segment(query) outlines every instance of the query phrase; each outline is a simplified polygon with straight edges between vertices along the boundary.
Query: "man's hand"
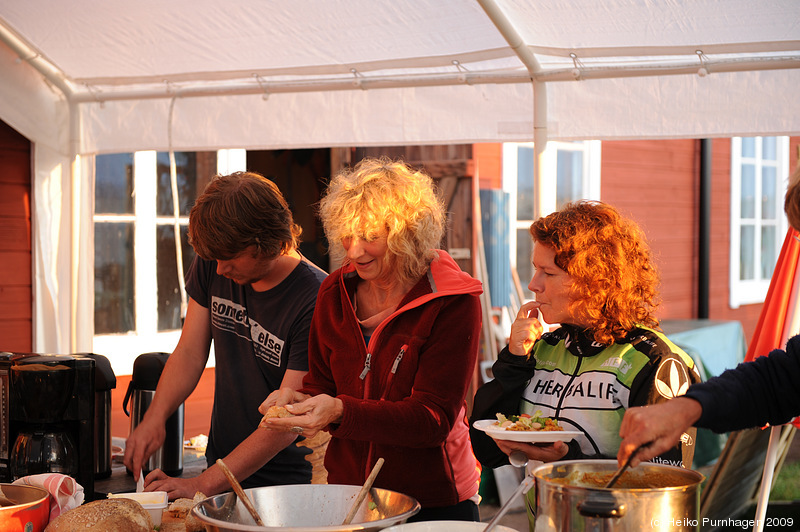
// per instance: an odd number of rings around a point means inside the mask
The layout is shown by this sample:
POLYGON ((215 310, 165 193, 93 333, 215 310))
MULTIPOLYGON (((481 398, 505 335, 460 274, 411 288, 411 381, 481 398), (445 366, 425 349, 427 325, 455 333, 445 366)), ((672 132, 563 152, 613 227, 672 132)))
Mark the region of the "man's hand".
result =
POLYGON ((210 496, 216 493, 207 493, 201 481, 201 476, 189 478, 177 478, 168 476, 161 469, 155 469, 145 477, 145 492, 158 491, 166 491, 170 501, 180 498, 187 498, 192 499, 198 491, 205 493, 210 496))
POLYGON ((138 480, 139 473, 143 468, 144 462, 163 445, 166 437, 166 433, 164 423, 157 420, 152 416, 149 418, 146 416, 130 435, 126 441, 124 457, 123 461, 125 465, 134 475, 134 480, 138 480))
POLYGON ((678 443, 683 433, 693 425, 700 417, 702 413, 702 406, 696 401, 686 397, 678 397, 662 403, 640 407, 634 407, 627 410, 621 424, 619 434, 623 438, 617 457, 618 463, 622 466, 630 454, 636 450, 640 445, 651 442, 648 446, 641 450, 631 461, 631 467, 635 467, 642 461, 646 461, 667 451, 678 443))

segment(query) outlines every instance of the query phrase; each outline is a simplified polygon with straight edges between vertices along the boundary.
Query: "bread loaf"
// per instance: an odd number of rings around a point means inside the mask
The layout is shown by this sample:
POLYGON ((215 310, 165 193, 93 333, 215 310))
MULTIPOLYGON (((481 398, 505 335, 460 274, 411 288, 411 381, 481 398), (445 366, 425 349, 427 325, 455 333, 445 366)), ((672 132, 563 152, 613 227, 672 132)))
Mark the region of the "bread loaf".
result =
POLYGON ((274 406, 269 407, 262 419, 275 418, 279 418, 294 417, 293 413, 289 412, 285 406, 274 406))
MULTIPOLYGON (((190 511, 185 518, 185 524, 186 532, 203 532, 205 528, 204 524, 198 520, 190 511)), ((203 501, 207 498, 206 495, 201 492, 196 492, 196 493, 192 501, 193 506, 203 501)))
POLYGON ((114 498, 89 502, 62 514, 48 524, 44 532, 151 532, 154 527, 152 519, 148 511, 138 502, 131 499, 119 498, 114 498))

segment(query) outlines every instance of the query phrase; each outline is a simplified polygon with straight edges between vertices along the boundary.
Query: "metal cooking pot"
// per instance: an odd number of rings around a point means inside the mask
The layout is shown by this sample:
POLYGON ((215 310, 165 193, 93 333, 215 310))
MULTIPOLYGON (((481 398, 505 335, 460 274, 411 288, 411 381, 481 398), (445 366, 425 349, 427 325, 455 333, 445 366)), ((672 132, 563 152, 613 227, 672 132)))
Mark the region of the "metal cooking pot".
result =
MULTIPOLYGON (((441 520, 443 521, 424 521, 401 524, 392 526, 383 530, 383 532, 483 532, 488 524, 483 522, 455 521, 441 520)), ((491 532, 517 532, 516 530, 502 525, 496 525, 491 532)))
POLYGON ((350 525, 341 525, 360 490, 361 486, 318 484, 300 484, 245 489, 265 526, 257 526, 252 517, 241 501, 231 492, 211 497, 199 503, 192 510, 192 514, 206 526, 207 532, 234 531, 334 532, 355 531, 378 531, 395 524, 402 523, 419 511, 421 507, 417 500, 401 493, 373 487, 360 506, 350 525))
POLYGON ((2 483, 0 487, 4 497, 18 504, 0 507, 0 529, 4 532, 42 532, 48 524, 50 513, 49 494, 45 489, 33 486, 2 483))
POLYGON ((536 493, 536 531, 584 530, 589 531, 618 531, 663 530, 678 531, 699 530, 699 487, 705 476, 695 471, 672 466, 647 462, 627 471, 612 489, 601 488, 619 467, 615 460, 575 460, 548 463, 534 470, 536 493))

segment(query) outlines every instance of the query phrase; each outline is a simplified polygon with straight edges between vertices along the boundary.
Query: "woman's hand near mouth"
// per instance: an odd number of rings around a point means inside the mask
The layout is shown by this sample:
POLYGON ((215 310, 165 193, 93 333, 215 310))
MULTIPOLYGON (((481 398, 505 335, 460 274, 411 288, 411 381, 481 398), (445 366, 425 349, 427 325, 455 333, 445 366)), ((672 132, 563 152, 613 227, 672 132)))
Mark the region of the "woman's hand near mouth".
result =
POLYGON ((538 310, 542 303, 536 301, 532 301, 522 305, 511 327, 508 348, 510 353, 519 356, 528 356, 536 340, 540 338, 543 332, 543 326, 538 318, 538 310))

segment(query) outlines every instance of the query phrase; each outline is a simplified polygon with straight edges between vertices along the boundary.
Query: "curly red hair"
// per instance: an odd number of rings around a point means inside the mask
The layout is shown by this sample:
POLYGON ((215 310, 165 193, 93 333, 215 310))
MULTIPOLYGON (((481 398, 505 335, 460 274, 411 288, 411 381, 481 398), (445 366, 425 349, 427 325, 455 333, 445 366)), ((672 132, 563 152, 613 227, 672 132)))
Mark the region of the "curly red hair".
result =
POLYGON ((800 165, 799 163, 789 178, 789 185, 785 196, 784 205, 784 209, 790 224, 795 230, 800 232, 800 165))
POLYGON ((555 264, 572 276, 570 314, 583 316, 595 341, 607 345, 623 337, 636 326, 659 327, 653 311, 659 306, 658 287, 660 279, 644 234, 636 223, 621 216, 615 208, 602 202, 581 201, 568 204, 558 211, 535 221, 529 229, 535 242, 551 247, 555 252, 555 264))

